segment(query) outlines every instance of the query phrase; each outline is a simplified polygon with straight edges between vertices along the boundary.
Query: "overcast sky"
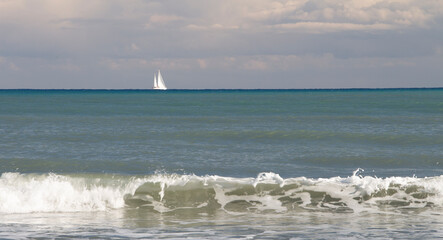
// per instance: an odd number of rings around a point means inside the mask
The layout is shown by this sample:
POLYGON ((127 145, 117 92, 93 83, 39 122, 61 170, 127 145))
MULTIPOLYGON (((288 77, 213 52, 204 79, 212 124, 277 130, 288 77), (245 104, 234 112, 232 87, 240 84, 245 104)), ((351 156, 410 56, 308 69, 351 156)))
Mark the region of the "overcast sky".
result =
POLYGON ((303 0, 283 1, 261 0, 162 0, 158 1, 120 0, 0 0, 0 88, 56 88, 143 89, 152 87, 154 72, 160 68, 168 88, 337 88, 396 87, 443 87, 443 0, 303 0))

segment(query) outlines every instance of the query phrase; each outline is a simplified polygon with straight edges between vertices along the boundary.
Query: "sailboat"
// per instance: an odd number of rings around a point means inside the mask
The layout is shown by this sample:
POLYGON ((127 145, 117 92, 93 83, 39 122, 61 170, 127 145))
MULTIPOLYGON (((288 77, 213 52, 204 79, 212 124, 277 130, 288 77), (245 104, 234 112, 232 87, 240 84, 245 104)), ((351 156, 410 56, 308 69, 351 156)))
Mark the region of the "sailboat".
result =
POLYGON ((163 80, 162 76, 161 74, 159 69, 157 74, 154 74, 154 82, 153 89, 156 90, 166 90, 167 88, 163 80))

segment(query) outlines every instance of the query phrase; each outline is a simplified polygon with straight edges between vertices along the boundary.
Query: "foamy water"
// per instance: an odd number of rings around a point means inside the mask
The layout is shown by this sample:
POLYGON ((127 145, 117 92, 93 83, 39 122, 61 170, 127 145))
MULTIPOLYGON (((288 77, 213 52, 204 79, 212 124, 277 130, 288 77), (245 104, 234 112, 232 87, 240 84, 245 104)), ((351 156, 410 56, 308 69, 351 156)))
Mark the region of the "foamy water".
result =
POLYGON ((172 175, 160 174, 148 176, 139 176, 133 177, 113 175, 85 175, 75 176, 51 174, 35 174, 3 173, 0 178, 0 212, 7 213, 56 212, 83 212, 104 211, 123 208, 145 208, 159 213, 183 210, 202 212, 211 212, 219 210, 232 214, 255 212, 268 213, 296 213, 302 211, 324 211, 353 213, 370 212, 397 212, 403 209, 414 209, 424 211, 430 211, 443 208, 443 176, 425 178, 405 177, 378 178, 369 176, 358 176, 358 169, 352 176, 346 177, 320 178, 316 179, 303 177, 285 179, 274 173, 261 173, 255 178, 237 178, 218 176, 172 175))
POLYGON ((425 178, 407 177, 378 178, 367 176, 360 176, 361 170, 356 170, 352 176, 314 179, 305 177, 283 178, 275 173, 261 173, 255 178, 237 178, 218 176, 207 176, 159 174, 147 176, 36 174, 3 173, 0 178, 0 237, 7 238, 63 237, 76 238, 196 238, 201 239, 298 238, 328 238, 332 236, 342 238, 416 238, 422 236, 431 238, 441 236, 443 212, 443 176, 425 178))

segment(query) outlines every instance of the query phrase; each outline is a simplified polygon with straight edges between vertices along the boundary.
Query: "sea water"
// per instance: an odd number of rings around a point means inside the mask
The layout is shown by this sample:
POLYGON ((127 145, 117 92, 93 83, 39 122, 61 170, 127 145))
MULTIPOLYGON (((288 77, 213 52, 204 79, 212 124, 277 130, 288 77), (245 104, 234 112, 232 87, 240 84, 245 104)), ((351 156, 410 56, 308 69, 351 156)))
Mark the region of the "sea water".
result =
POLYGON ((0 238, 123 238, 257 239, 338 238, 342 239, 391 238, 443 238, 443 89, 359 89, 353 90, 192 90, 145 91, 137 90, 0 90, 0 238))

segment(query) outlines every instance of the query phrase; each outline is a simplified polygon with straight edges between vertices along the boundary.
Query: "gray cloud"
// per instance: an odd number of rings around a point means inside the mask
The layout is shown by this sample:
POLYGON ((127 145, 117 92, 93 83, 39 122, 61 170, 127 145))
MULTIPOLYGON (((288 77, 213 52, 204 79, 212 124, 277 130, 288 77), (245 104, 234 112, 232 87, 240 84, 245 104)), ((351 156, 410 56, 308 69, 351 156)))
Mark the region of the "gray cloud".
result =
POLYGON ((442 86, 443 1, 419 0, 400 1, 390 0, 305 0, 283 1, 258 0, 194 1, 136 1, 102 0, 90 1, 76 0, 59 1, 55 0, 22 1, 0 0, 0 88, 151 88, 152 73, 160 67, 170 88, 270 88, 373 87, 423 87, 442 86))

